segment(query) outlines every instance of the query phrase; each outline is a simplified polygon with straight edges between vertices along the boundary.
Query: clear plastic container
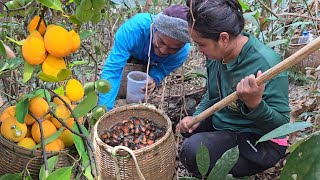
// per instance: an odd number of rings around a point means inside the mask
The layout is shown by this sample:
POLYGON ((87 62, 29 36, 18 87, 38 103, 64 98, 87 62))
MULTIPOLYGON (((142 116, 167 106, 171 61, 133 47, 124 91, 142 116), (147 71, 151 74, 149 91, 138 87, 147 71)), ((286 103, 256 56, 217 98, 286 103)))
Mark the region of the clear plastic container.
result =
POLYGON ((145 91, 144 93, 141 89, 144 87, 145 87, 147 80, 147 74, 143 72, 139 71, 131 71, 127 76, 127 90, 126 99, 127 103, 139 103, 144 101, 145 97, 145 91))
POLYGON ((298 43, 299 44, 307 44, 314 40, 313 34, 307 31, 305 31, 302 33, 302 37, 299 38, 298 43))

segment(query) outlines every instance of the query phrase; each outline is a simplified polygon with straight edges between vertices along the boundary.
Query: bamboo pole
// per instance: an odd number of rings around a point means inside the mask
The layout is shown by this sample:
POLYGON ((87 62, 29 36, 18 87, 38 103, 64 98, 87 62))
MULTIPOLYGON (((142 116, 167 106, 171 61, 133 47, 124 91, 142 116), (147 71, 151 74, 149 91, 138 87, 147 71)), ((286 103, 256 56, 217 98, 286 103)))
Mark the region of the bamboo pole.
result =
MULTIPOLYGON (((302 48, 298 51, 275 66, 266 71, 260 76, 256 78, 257 84, 260 85, 266 82, 274 77, 280 73, 286 70, 307 58, 308 56, 320 48, 320 36, 313 41, 302 48)), ((193 118, 193 119, 188 125, 189 128, 207 118, 213 114, 214 113, 222 109, 234 101, 238 99, 236 92, 233 92, 233 93, 229 95, 217 103, 212 106, 193 118)))

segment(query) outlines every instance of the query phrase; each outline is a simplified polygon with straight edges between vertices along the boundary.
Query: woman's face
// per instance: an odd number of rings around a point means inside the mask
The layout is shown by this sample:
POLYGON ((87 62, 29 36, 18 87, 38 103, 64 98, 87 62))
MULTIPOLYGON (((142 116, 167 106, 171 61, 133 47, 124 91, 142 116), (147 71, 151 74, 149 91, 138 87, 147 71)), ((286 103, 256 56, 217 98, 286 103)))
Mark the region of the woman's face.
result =
POLYGON ((155 54, 160 57, 165 57, 171 54, 174 54, 178 52, 178 51, 186 44, 178 40, 172 38, 156 31, 154 34, 153 43, 155 54))
POLYGON ((224 55, 224 47, 223 49, 224 44, 223 43, 218 41, 214 41, 213 39, 204 38, 200 36, 199 32, 193 29, 192 31, 190 26, 189 28, 189 33, 191 36, 191 37, 193 40, 198 46, 199 51, 203 53, 207 58, 212 60, 214 59, 219 60, 223 59, 224 55))

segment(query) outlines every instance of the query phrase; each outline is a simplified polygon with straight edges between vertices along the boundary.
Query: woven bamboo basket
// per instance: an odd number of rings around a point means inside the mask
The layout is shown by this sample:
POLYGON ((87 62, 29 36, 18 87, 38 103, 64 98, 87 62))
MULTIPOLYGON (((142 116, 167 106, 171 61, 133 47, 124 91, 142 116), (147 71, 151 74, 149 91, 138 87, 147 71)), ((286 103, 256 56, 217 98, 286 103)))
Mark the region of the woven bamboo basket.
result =
POLYGON ((122 99, 126 97, 127 87, 127 75, 132 71, 144 71, 146 70, 145 66, 141 65, 142 64, 127 63, 127 64, 124 68, 122 74, 122 78, 120 88, 117 96, 122 99))
MULTIPOLYGON (((293 67, 300 71, 305 72, 307 67, 316 68, 319 66, 320 66, 320 50, 318 50, 313 53, 307 58, 296 65, 293 67)), ((285 53, 284 59, 290 56, 305 46, 307 44, 298 44, 299 37, 294 37, 296 38, 292 38, 291 42, 288 47, 285 53)))
MULTIPOLYGON (((31 176, 34 180, 39 179, 39 172, 41 167, 44 163, 42 156, 42 151, 38 150, 31 150, 18 146, 14 143, 8 140, 1 135, 0 136, 0 176, 7 173, 15 173, 22 172, 25 168, 28 162, 31 161, 28 165, 28 169, 31 176)), ((60 154, 59 159, 57 163, 56 168, 64 167, 72 165, 72 160, 68 155, 64 154, 60 154)), ((57 155, 57 153, 53 152, 47 152, 47 156, 48 158, 52 156, 57 155)), ((68 151, 63 151, 66 152, 68 151)))
POLYGON ((133 151, 134 154, 141 172, 146 180, 167 180, 175 178, 176 156, 176 148, 173 135, 171 122, 168 116, 160 110, 141 104, 139 105, 123 106, 115 109, 105 114, 99 119, 94 128, 94 145, 96 152, 97 160, 99 169, 102 179, 106 180, 119 179, 115 176, 119 175, 121 180, 140 180, 139 174, 137 172, 136 166, 133 158, 124 152, 117 152, 116 161, 114 159, 115 156, 112 156, 113 147, 110 146, 101 141, 100 136, 105 130, 110 128, 117 123, 125 119, 129 119, 130 117, 145 118, 154 122, 160 126, 164 126, 166 129, 165 135, 152 145, 133 151), (115 162, 118 165, 119 169, 119 173, 117 174, 115 162))

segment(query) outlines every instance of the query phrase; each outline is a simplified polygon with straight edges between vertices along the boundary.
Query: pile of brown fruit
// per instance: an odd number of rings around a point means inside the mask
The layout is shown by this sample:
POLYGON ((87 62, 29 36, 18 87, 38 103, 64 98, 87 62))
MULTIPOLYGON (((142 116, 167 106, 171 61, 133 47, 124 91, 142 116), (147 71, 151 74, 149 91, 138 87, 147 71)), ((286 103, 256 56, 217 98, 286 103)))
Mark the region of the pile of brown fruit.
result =
POLYGON ((153 121, 140 119, 132 116, 129 120, 124 120, 116 124, 110 129, 106 130, 101 136, 102 141, 111 146, 119 146, 117 145, 125 146, 133 150, 136 150, 147 146, 153 144, 162 137, 165 133, 165 128, 157 126, 153 121))

